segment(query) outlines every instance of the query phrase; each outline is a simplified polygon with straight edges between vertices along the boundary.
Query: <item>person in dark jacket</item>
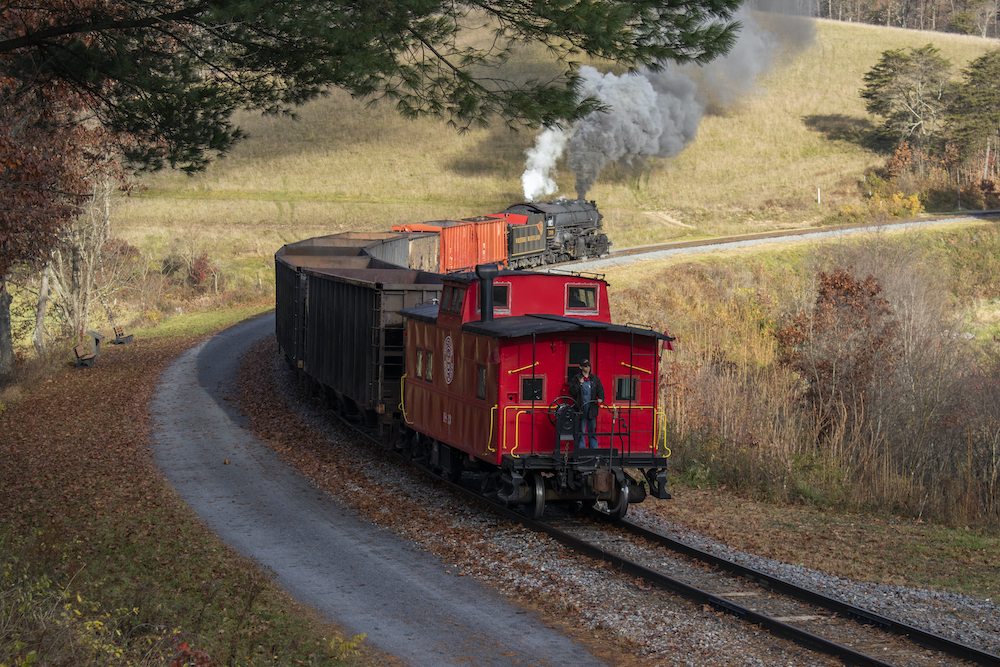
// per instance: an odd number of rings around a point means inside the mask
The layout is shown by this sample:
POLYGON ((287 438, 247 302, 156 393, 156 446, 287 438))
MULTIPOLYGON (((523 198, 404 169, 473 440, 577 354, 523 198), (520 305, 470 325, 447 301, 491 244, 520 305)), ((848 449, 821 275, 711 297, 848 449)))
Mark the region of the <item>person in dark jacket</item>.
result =
POLYGON ((579 364, 581 372, 571 379, 569 385, 569 392, 577 407, 582 413, 582 420, 583 434, 580 439, 579 448, 588 448, 588 439, 590 448, 597 448, 596 429, 596 423, 599 410, 599 404, 603 403, 605 398, 604 388, 599 378, 591 373, 591 365, 589 359, 585 359, 579 364))

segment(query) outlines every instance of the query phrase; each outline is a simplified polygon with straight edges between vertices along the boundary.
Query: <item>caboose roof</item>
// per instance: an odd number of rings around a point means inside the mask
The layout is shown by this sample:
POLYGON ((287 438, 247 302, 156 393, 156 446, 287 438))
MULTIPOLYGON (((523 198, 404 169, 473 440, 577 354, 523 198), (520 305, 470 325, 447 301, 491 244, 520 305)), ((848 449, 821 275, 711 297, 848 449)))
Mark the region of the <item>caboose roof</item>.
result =
MULTIPOLYGON (((517 276, 530 276, 559 277, 606 282, 604 274, 593 272, 586 272, 552 269, 546 271, 511 269, 499 269, 496 280, 500 280, 506 277, 517 276)), ((469 284, 480 281, 475 271, 452 272, 444 276, 445 280, 458 283, 469 284)))
MULTIPOLYGON (((652 337, 662 340, 673 340, 664 334, 648 329, 614 324, 587 319, 568 317, 549 314, 531 314, 527 315, 503 317, 484 322, 478 320, 464 323, 461 327, 462 331, 493 338, 515 338, 541 334, 579 332, 584 330, 617 332, 652 337)), ((431 324, 437 323, 438 304, 426 304, 399 311, 405 317, 431 324)))

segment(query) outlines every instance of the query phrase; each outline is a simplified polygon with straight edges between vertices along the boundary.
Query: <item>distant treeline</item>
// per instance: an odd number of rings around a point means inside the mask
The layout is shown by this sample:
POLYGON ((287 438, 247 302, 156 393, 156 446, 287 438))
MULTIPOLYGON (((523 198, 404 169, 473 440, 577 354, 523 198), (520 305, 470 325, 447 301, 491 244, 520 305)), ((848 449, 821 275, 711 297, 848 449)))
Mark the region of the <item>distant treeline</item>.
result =
POLYGON ((816 0, 815 16, 849 22, 856 22, 887 26, 973 35, 985 37, 998 37, 998 11, 1000 0, 816 0))
POLYGON ((885 26, 973 35, 984 37, 997 37, 1000 33, 998 26, 998 12, 1000 8, 1000 0, 753 0, 754 8, 764 11, 775 11, 781 13, 832 19, 840 21, 885 26))

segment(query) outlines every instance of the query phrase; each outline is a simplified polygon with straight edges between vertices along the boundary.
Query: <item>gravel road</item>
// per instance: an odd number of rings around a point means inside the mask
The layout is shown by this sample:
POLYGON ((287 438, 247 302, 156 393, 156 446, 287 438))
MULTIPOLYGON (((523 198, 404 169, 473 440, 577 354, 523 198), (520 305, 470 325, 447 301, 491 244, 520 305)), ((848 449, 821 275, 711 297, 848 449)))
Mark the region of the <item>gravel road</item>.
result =
POLYGON ((310 604, 351 634, 367 633, 369 643, 411 665, 517 665, 585 666, 602 665, 584 646, 547 627, 538 617, 515 606, 471 577, 446 573, 447 567, 428 552, 364 520, 313 487, 292 468, 281 462, 271 449, 245 430, 242 416, 226 400, 239 368, 239 356, 252 344, 274 332, 274 318, 272 314, 232 328, 185 353, 163 374, 154 404, 154 457, 180 495, 222 539, 240 552, 273 569, 278 583, 298 600, 310 604))

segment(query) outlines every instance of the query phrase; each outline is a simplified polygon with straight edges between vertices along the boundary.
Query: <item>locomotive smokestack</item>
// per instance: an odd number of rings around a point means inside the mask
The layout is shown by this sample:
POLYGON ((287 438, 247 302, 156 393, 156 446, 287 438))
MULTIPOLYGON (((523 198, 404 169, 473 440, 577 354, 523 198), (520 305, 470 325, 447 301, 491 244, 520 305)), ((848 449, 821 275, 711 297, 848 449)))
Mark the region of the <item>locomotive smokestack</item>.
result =
POLYGON ((499 275, 499 268, 494 264, 477 265, 475 271, 480 280, 480 294, 481 322, 488 322, 493 320, 493 279, 499 275))

